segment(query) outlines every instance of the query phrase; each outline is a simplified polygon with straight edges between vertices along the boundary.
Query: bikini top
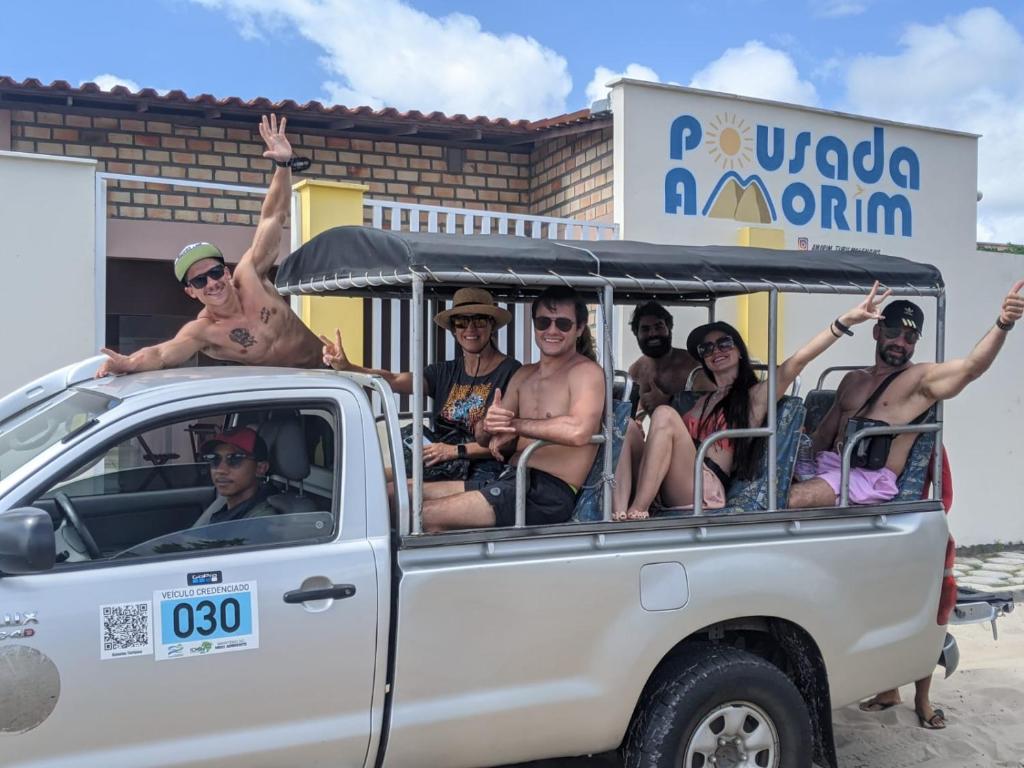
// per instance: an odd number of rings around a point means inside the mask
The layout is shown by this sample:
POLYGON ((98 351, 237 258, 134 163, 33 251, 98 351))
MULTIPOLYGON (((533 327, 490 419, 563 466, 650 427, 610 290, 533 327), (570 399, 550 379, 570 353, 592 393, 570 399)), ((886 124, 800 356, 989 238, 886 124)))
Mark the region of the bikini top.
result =
MULTIPOLYGON (((709 398, 705 397, 699 418, 693 415, 693 409, 682 416, 683 423, 697 447, 711 434, 728 428, 724 411, 719 410, 713 418, 705 419, 709 398)), ((717 442, 722 450, 731 451, 732 447, 731 440, 727 438, 717 442)))

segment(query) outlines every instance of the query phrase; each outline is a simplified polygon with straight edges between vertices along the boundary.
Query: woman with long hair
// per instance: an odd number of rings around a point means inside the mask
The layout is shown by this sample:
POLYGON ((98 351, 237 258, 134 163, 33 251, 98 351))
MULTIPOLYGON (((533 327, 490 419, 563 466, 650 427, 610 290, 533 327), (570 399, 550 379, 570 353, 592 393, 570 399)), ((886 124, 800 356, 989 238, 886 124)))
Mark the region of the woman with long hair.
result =
MULTIPOLYGON (((713 433, 726 429, 739 429, 764 424, 768 408, 768 381, 758 381, 744 341, 736 329, 727 323, 719 321, 700 326, 688 334, 687 349, 701 364, 715 390, 703 396, 682 417, 672 406, 659 406, 653 413, 639 468, 634 498, 627 508, 617 507, 615 519, 642 519, 649 517, 649 508, 659 494, 664 507, 686 507, 694 504, 694 467, 700 443, 713 433)), ((707 509, 724 508, 728 485, 735 479, 751 479, 758 474, 764 438, 721 439, 709 449, 703 470, 703 504, 707 509)), ((849 332, 849 327, 881 317, 879 308, 892 292, 878 296, 877 281, 865 300, 842 315, 776 368, 777 392, 780 398, 809 363, 849 332)))

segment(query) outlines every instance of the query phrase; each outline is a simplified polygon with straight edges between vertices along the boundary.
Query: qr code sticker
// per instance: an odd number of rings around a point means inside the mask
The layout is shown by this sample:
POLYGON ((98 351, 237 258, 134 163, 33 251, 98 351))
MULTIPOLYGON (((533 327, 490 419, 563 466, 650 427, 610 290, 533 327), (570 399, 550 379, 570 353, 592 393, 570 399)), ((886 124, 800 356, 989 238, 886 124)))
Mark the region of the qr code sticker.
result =
POLYGON ((101 659, 111 659, 153 654, 153 632, 152 603, 148 601, 100 606, 101 659))

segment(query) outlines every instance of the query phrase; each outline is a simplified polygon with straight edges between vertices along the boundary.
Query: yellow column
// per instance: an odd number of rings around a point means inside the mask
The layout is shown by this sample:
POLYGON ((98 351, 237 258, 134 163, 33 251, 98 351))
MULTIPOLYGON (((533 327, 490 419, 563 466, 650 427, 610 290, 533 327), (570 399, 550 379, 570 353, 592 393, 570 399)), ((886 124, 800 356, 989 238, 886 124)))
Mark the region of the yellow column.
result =
MULTIPOLYGON (((369 188, 361 184, 304 179, 292 187, 299 197, 299 222, 292 222, 292 226, 297 226, 302 244, 328 229, 340 225, 363 225, 363 195, 369 188)), ((348 298, 328 296, 302 296, 300 300, 300 317, 313 332, 333 337, 334 329, 341 328, 346 352, 350 360, 357 364, 364 365, 363 332, 363 300, 359 298, 348 298)))
MULTIPOLYGON (((740 297, 737 306, 738 329, 747 343, 751 356, 766 362, 768 357, 768 293, 758 293, 740 297)), ((785 233, 782 229, 745 227, 739 230, 739 246, 778 249, 785 249, 785 233)), ((780 293, 778 304, 778 331, 776 352, 779 362, 784 358, 783 327, 784 296, 780 293)))

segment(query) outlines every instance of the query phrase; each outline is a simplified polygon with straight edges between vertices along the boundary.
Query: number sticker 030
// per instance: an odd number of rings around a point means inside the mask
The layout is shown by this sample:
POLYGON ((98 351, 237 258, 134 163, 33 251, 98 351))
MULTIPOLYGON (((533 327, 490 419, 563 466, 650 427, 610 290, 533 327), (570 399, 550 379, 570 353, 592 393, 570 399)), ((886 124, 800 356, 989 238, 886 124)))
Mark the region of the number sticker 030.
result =
POLYGON ((161 660, 202 656, 220 653, 258 648, 258 606, 256 581, 227 584, 200 585, 158 591, 154 593, 155 619, 156 659, 161 660))

